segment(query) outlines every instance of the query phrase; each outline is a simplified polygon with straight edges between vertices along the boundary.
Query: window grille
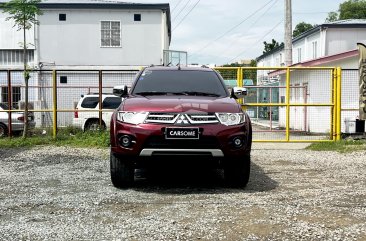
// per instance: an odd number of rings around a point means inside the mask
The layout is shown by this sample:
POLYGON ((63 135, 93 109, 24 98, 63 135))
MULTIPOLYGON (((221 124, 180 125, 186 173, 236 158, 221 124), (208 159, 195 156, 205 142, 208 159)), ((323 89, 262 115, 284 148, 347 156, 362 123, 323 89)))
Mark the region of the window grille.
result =
POLYGON ((120 21, 101 21, 101 47, 121 47, 121 25, 120 21))

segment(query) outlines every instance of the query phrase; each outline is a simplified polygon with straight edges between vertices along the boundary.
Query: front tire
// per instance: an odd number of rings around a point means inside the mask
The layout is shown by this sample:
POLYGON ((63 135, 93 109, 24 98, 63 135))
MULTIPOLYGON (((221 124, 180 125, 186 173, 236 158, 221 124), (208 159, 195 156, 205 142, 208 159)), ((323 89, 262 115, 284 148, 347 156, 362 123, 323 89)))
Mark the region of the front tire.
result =
POLYGON ((6 137, 8 133, 8 130, 6 125, 2 123, 0 123, 0 137, 6 137))
POLYGON ((105 126, 104 122, 102 122, 102 126, 99 125, 99 120, 97 119, 93 119, 95 120, 90 120, 86 123, 85 128, 84 132, 85 131, 90 131, 92 132, 106 129, 105 126))
POLYGON ((118 188, 126 188, 131 187, 134 181, 134 169, 132 163, 126 160, 116 157, 111 151, 110 156, 110 166, 111 180, 113 185, 118 188))
POLYGON ((250 174, 250 168, 251 164, 250 155, 246 155, 241 158, 230 158, 226 160, 224 170, 224 177, 227 184, 231 187, 238 188, 245 188, 249 180, 250 174))

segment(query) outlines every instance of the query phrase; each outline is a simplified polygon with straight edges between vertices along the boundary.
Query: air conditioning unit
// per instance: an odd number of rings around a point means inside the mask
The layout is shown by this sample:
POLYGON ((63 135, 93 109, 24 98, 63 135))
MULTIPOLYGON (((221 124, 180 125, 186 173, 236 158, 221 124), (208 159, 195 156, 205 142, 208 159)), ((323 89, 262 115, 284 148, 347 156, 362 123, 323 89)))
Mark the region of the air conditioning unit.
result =
MULTIPOLYGON (((18 104, 20 110, 24 110, 25 106, 25 102, 23 101, 19 101, 18 104)), ((33 101, 29 101, 28 104, 28 110, 34 110, 34 103, 33 101)))

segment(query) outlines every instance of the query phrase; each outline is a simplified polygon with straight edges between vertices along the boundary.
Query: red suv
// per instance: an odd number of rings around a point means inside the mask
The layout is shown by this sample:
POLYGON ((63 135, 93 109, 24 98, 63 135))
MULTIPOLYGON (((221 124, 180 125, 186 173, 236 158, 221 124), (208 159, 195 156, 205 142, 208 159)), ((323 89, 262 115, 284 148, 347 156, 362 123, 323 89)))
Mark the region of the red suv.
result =
POLYGON ((237 98, 241 98, 247 93, 245 88, 234 87, 230 94, 225 86, 222 78, 219 73, 212 69, 206 68, 162 67, 147 67, 139 73, 130 91, 124 86, 114 87, 114 94, 124 98, 121 104, 112 116, 110 127, 110 140, 111 144, 110 161, 111 180, 114 186, 124 188, 131 186, 134 180, 134 169, 153 164, 159 161, 166 161, 170 164, 180 161, 182 163, 193 166, 198 163, 204 163, 213 167, 224 169, 224 177, 230 186, 243 187, 248 183, 250 171, 250 157, 252 138, 251 122, 248 116, 236 101, 237 98))

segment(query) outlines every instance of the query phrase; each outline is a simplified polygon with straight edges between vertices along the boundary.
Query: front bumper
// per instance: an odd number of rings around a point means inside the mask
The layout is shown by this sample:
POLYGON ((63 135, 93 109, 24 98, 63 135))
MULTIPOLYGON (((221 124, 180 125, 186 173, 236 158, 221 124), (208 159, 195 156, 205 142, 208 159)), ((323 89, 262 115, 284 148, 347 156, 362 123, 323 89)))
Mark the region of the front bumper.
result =
POLYGON ((190 127, 199 127, 200 136, 198 140, 185 139, 181 140, 165 140, 165 127, 178 127, 180 126, 157 124, 151 124, 131 125, 113 120, 111 124, 111 150, 115 155, 141 157, 141 158, 163 156, 175 156, 208 157, 215 157, 219 158, 230 157, 239 157, 250 154, 251 144, 251 134, 250 121, 244 123, 240 125, 232 126, 227 126, 220 124, 209 124, 197 126, 188 126, 190 127), (123 147, 120 138, 125 135, 130 136, 133 143, 130 147, 123 147), (243 143, 241 147, 233 146, 233 139, 238 137, 241 139, 243 143))
MULTIPOLYGON (((24 123, 22 122, 12 122, 12 131, 23 131, 24 127, 24 123)), ((36 122, 32 121, 29 121, 28 124, 28 128, 30 129, 34 129, 36 125, 36 122)))

